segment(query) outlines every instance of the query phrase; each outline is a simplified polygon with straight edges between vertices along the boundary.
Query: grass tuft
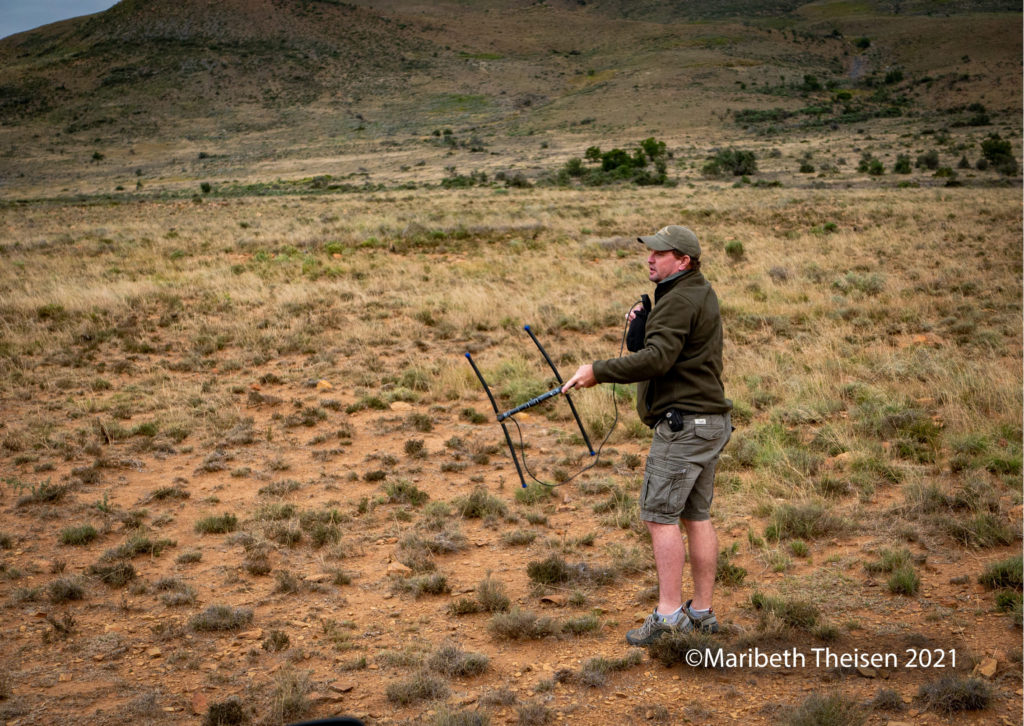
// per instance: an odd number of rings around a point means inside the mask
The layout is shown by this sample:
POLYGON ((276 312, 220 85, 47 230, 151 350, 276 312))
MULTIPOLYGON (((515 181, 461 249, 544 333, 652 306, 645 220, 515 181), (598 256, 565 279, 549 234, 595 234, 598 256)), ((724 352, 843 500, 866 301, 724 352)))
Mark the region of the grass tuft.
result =
POLYGON ((826 695, 815 693, 809 696, 798 706, 788 712, 781 722, 786 726, 859 726, 866 721, 867 715, 862 708, 856 701, 838 693, 834 693, 826 695))
POLYGON ((236 530, 238 525, 237 517, 229 512, 221 515, 213 515, 205 517, 196 522, 195 527, 195 532, 203 534, 223 534, 232 532, 236 530))
POLYGON ((993 692, 989 683, 979 678, 964 678, 952 675, 947 675, 935 681, 922 685, 919 690, 919 698, 924 701, 927 709, 948 715, 963 711, 981 710, 987 707, 993 698, 993 692))
POLYGON ((202 612, 191 617, 188 624, 193 630, 207 632, 237 630, 251 623, 254 615, 251 610, 243 608, 234 608, 224 605, 211 605, 202 612))
POLYGON ((1024 567, 1021 554, 989 564, 978 579, 978 583, 989 589, 1011 588, 1021 591, 1024 587, 1024 567))
POLYGON ((436 700, 446 698, 449 693, 449 688, 443 679, 426 670, 420 670, 408 678, 388 684, 385 691, 388 702, 400 706, 406 706, 428 700, 436 700))

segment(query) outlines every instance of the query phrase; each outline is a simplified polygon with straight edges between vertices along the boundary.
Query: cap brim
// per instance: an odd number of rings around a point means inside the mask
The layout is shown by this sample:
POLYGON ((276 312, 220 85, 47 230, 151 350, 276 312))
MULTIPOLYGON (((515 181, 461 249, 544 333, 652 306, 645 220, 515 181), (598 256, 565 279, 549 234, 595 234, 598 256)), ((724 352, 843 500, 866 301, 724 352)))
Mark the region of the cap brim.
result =
POLYGON ((637 238, 639 242, 645 245, 649 248, 655 251, 668 251, 674 248, 662 240, 656 235, 650 236, 642 236, 637 238))

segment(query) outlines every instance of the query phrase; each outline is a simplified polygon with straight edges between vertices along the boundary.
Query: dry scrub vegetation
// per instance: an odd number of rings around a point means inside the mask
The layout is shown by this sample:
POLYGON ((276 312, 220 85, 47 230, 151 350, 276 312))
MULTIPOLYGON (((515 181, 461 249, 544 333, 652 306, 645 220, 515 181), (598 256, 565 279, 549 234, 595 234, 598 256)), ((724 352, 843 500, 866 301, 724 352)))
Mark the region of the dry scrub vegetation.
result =
MULTIPOLYGON (((0 604, 4 608, 0 713, 9 722, 43 724, 77 717, 91 723, 279 723, 346 712, 376 723, 601 723, 637 719, 655 722, 852 723, 944 718, 950 712, 971 723, 1018 719, 1021 707, 1021 227, 1018 189, 815 190, 697 189, 393 191, 358 195, 111 204, 28 204, 3 207, 0 241, 0 604), (509 407, 555 385, 522 328, 531 324, 565 375, 579 362, 618 354, 624 312, 647 287, 637 235, 670 223, 689 224, 700 235, 724 314, 727 382, 737 428, 721 465, 714 513, 722 549, 716 610, 727 627, 716 639, 671 642, 648 656, 625 647, 622 633, 652 608, 653 561, 634 508, 649 434, 636 419, 629 386, 616 390, 619 422, 596 467, 560 489, 520 488, 499 431, 463 354, 469 350, 509 407), (906 647, 957 650, 956 668, 863 672, 840 668, 708 672, 682 664, 691 649, 824 648, 903 654, 906 647)), ((561 481, 590 461, 564 401, 558 399, 521 416, 527 462, 545 481, 561 481)), ((574 395, 595 444, 616 415, 610 386, 574 395)))

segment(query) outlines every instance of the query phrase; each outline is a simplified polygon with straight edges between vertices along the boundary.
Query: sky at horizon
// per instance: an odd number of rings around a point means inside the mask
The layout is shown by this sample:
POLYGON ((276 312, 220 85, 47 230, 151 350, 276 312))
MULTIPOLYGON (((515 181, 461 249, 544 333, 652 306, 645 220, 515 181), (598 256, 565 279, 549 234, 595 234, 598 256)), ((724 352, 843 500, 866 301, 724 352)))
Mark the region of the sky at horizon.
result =
POLYGON ((117 0, 0 0, 0 38, 62 20, 103 11, 117 4, 117 0))

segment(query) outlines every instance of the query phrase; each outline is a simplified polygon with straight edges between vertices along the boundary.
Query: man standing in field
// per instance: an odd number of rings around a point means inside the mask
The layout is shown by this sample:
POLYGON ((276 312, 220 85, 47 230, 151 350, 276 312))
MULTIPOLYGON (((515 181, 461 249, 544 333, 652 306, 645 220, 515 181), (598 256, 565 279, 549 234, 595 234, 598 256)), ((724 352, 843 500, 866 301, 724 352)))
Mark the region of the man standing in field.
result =
MULTIPOLYGON (((627 632, 625 640, 632 645, 647 646, 666 633, 691 631, 718 632, 718 621, 711 607, 719 544, 709 515, 717 458, 731 436, 731 401, 725 397, 722 379, 722 326, 717 296, 700 271, 701 249, 696 235, 687 227, 672 225, 638 240, 648 248, 649 279, 656 284, 654 302, 646 321, 642 347, 627 356, 581 365, 563 387, 563 391, 606 383, 637 383, 637 411, 642 421, 654 430, 644 476, 639 512, 651 535, 659 585, 659 604, 641 627, 627 632), (682 573, 686 554, 679 526, 680 518, 687 533, 694 598, 682 601, 682 573)), ((629 315, 634 326, 642 321, 643 315, 638 306, 629 315)))

